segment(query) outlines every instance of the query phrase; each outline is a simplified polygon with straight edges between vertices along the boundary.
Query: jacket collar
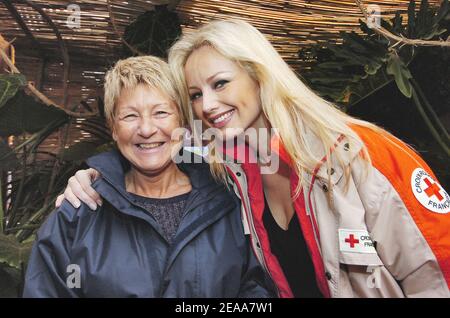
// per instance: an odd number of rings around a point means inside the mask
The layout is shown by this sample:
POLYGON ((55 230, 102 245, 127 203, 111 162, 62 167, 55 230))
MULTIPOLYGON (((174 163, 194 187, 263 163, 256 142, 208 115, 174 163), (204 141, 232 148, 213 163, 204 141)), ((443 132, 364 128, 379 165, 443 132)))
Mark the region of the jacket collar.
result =
MULTIPOLYGON (((335 142, 334 146, 331 150, 331 154, 339 153, 342 162, 339 162, 336 155, 332 155, 331 159, 327 158, 326 153, 319 138, 309 129, 305 129, 303 137, 309 145, 310 150, 319 162, 313 171, 309 173, 309 177, 314 176, 322 180, 328 180, 328 166, 326 163, 330 160, 330 165, 333 169, 333 173, 331 176, 331 182, 334 184, 341 178, 344 172, 342 167, 348 165, 360 152, 363 146, 362 142, 351 141, 345 136, 335 133, 335 142)), ((234 162, 240 163, 246 172, 256 172, 259 168, 255 160, 256 156, 247 144, 242 142, 237 144, 230 148, 223 147, 222 150, 225 155, 225 161, 229 163, 234 162)), ((283 161, 291 167, 293 166, 292 160, 287 152, 279 135, 274 134, 270 142, 272 151, 283 161)))
POLYGON ((113 185, 122 189, 126 189, 125 182, 125 175, 130 168, 130 165, 120 152, 116 150, 111 150, 111 151, 98 154, 94 156, 87 159, 86 162, 89 167, 95 169, 100 173, 102 177, 106 176, 109 182, 113 185))
MULTIPOLYGON (((181 235, 178 235, 172 251, 176 255, 181 248, 187 243, 192 236, 192 233, 198 233, 208 226, 216 220, 232 210, 236 205, 235 199, 230 201, 230 195, 222 184, 216 182, 211 175, 209 169, 209 165, 191 152, 182 151, 179 153, 184 155, 184 159, 190 158, 197 161, 186 161, 176 165, 187 174, 190 179, 192 190, 187 200, 185 210, 190 211, 195 210, 195 213, 188 213, 184 216, 179 229, 181 235)), ((92 157, 87 160, 87 164, 101 173, 102 177, 95 181, 92 186, 105 200, 119 212, 139 218, 148 222, 163 238, 164 236, 159 225, 151 214, 147 213, 143 207, 126 191, 125 182, 125 174, 130 169, 130 165, 126 159, 122 156, 118 150, 113 150, 92 157)))
MULTIPOLYGON (((125 176, 131 167, 128 161, 118 150, 114 149, 114 150, 96 155, 86 160, 88 166, 96 170, 114 186, 119 188, 125 191, 125 176)), ((183 158, 183 161, 177 165, 179 169, 188 175, 193 189, 200 189, 216 183, 209 173, 209 167, 202 157, 182 149, 177 158, 183 158)))
MULTIPOLYGON (((331 150, 331 160, 326 156, 326 152, 323 148, 320 140, 310 129, 306 129, 304 137, 306 141, 310 146, 311 151, 316 158, 320 161, 311 173, 319 178, 324 179, 328 178, 327 166, 326 162, 330 160, 331 167, 336 171, 331 177, 333 183, 341 177, 343 172, 342 165, 338 162, 337 158, 338 157, 332 154, 338 153, 343 161, 342 164, 345 166, 351 163, 351 162, 360 152, 363 146, 362 142, 350 142, 348 138, 337 133, 334 134, 335 140, 334 146, 331 150)), ((271 140, 271 150, 278 154, 279 158, 285 162, 292 168, 292 160, 288 154, 279 136, 278 135, 274 135, 271 140)))

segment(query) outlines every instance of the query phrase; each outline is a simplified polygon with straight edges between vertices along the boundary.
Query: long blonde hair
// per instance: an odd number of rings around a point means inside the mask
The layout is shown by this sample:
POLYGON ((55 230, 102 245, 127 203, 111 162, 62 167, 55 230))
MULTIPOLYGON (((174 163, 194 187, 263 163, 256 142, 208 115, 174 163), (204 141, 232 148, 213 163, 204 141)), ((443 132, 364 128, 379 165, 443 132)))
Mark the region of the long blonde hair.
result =
MULTIPOLYGON (((184 68, 188 58, 192 52, 201 47, 207 45, 213 48, 225 57, 235 62, 246 70, 260 85, 260 96, 262 109, 270 124, 277 129, 282 143, 292 161, 293 167, 300 180, 294 196, 298 195, 306 180, 303 176, 305 172, 311 173, 321 160, 312 150, 314 145, 305 138, 305 132, 310 131, 320 140, 325 154, 329 159, 331 150, 336 142, 336 134, 346 136, 350 143, 355 142, 363 144, 359 136, 350 128, 349 124, 362 125, 376 130, 381 129, 370 123, 350 117, 319 96, 304 84, 278 53, 262 33, 248 23, 237 19, 230 19, 210 22, 197 30, 182 36, 171 48, 169 54, 169 64, 181 97, 182 106, 191 119, 192 113, 189 96, 185 82, 184 68)), ((223 167, 216 167, 212 166, 213 174, 221 176, 224 172, 223 167)), ((370 162, 370 158, 365 146, 363 145, 363 157, 370 162)), ((343 159, 337 155, 338 162, 344 167, 343 159)), ((347 181, 349 177, 348 169, 344 169, 347 181)), ((325 164, 330 165, 330 160, 325 164)))

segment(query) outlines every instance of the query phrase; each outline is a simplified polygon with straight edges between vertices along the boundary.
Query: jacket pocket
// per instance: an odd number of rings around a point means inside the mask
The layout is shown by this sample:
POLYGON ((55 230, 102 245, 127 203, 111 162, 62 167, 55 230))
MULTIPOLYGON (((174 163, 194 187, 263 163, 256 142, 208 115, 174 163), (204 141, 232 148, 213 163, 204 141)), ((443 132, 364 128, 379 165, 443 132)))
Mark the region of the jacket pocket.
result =
POLYGON ((329 185, 328 178, 328 173, 329 173, 331 185, 333 186, 338 184, 342 180, 344 176, 344 172, 343 168, 337 165, 335 165, 328 169, 325 163, 324 163, 317 172, 316 175, 318 177, 317 180, 321 188, 324 185, 328 186, 329 185))
POLYGON ((341 251, 339 254, 339 259, 340 263, 349 265, 372 266, 380 266, 384 265, 380 258, 379 257, 376 253, 359 253, 345 252, 341 251))

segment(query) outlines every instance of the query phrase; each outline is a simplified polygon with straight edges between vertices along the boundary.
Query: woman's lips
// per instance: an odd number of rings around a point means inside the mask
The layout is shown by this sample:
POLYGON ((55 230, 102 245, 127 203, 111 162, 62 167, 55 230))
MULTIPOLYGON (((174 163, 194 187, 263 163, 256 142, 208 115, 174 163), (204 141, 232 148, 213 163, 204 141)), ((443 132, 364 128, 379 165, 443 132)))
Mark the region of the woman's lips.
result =
POLYGON ((211 123, 213 127, 217 128, 221 128, 225 126, 231 119, 235 111, 234 109, 229 111, 228 111, 213 119, 209 119, 210 124, 211 123))
POLYGON ((138 151, 138 152, 147 154, 152 153, 154 153, 160 151, 166 144, 166 142, 158 142, 154 143, 144 143, 136 144, 135 146, 138 151))

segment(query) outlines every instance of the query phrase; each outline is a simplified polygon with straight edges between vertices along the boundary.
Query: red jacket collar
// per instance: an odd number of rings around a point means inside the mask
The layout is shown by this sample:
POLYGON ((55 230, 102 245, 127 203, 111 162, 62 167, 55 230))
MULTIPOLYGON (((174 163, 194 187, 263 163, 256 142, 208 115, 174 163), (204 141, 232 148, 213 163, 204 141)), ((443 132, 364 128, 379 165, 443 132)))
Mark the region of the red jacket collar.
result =
MULTIPOLYGON (((224 144, 221 150, 227 157, 231 159, 239 162, 245 164, 252 163, 256 163, 256 156, 255 152, 251 149, 249 145, 242 141, 234 144, 230 147, 228 147, 224 144)), ((292 162, 290 157, 282 143, 281 138, 277 135, 273 135, 270 141, 270 151, 274 151, 280 158, 290 166, 292 162)))

